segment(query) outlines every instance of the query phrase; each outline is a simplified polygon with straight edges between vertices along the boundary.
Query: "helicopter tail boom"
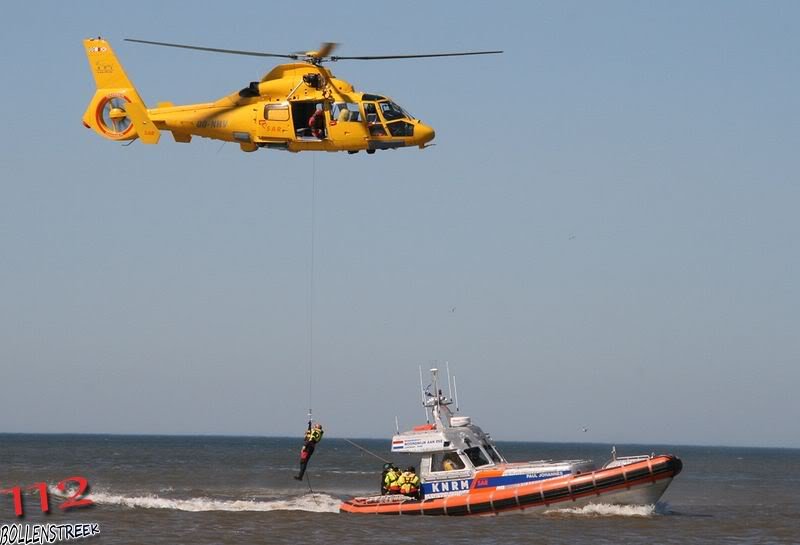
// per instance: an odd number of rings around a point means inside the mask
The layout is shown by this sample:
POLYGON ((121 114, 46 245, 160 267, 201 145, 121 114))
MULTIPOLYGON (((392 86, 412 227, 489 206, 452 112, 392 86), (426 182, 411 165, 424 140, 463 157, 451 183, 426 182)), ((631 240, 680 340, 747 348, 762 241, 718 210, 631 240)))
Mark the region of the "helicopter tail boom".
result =
POLYGON ((89 64, 96 84, 96 91, 83 116, 83 124, 107 139, 118 141, 132 140, 138 137, 145 143, 154 144, 158 142, 160 133, 149 117, 145 104, 126 74, 108 42, 100 38, 83 40, 89 64))

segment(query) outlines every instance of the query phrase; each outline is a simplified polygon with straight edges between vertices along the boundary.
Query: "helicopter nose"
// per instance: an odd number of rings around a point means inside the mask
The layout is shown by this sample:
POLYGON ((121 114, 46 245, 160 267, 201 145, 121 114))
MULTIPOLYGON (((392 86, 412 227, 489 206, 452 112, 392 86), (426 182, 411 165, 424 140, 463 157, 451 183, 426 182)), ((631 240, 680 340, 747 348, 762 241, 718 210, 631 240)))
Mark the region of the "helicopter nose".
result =
POLYGON ((416 129, 418 136, 419 146, 422 147, 426 144, 431 141, 435 138, 435 132, 433 128, 429 126, 419 123, 416 129))

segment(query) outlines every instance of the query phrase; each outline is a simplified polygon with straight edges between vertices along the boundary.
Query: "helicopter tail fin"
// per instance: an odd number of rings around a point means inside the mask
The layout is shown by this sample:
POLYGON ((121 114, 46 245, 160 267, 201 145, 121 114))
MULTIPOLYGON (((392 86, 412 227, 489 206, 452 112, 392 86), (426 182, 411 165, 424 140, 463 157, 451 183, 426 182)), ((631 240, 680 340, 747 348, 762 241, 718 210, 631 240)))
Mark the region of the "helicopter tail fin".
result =
POLYGON ((138 137, 143 143, 156 144, 160 136, 160 132, 150 119, 144 103, 122 67, 108 42, 100 38, 83 40, 86 53, 96 86, 96 91, 83 116, 83 124, 107 139, 118 141, 132 140, 138 137))

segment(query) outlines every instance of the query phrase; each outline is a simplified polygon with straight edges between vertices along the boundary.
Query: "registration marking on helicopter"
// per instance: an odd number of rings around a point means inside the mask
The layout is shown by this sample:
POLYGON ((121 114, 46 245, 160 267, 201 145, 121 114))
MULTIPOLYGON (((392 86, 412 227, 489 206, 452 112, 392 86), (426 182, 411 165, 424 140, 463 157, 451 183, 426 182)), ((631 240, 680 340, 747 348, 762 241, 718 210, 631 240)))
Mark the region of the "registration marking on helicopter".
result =
POLYGON ((200 120, 194 123, 197 128, 225 128, 228 124, 228 120, 200 120))

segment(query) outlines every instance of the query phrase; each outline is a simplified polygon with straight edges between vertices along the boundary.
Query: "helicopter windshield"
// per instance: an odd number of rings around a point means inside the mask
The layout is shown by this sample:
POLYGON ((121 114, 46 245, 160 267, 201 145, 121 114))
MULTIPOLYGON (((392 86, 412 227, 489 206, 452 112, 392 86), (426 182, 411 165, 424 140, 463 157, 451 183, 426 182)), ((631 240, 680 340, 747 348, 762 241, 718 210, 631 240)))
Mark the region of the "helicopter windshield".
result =
POLYGON ((380 105, 383 116, 386 121, 390 121, 398 119, 407 118, 411 118, 410 114, 398 105, 390 100, 386 102, 381 102, 380 105))

